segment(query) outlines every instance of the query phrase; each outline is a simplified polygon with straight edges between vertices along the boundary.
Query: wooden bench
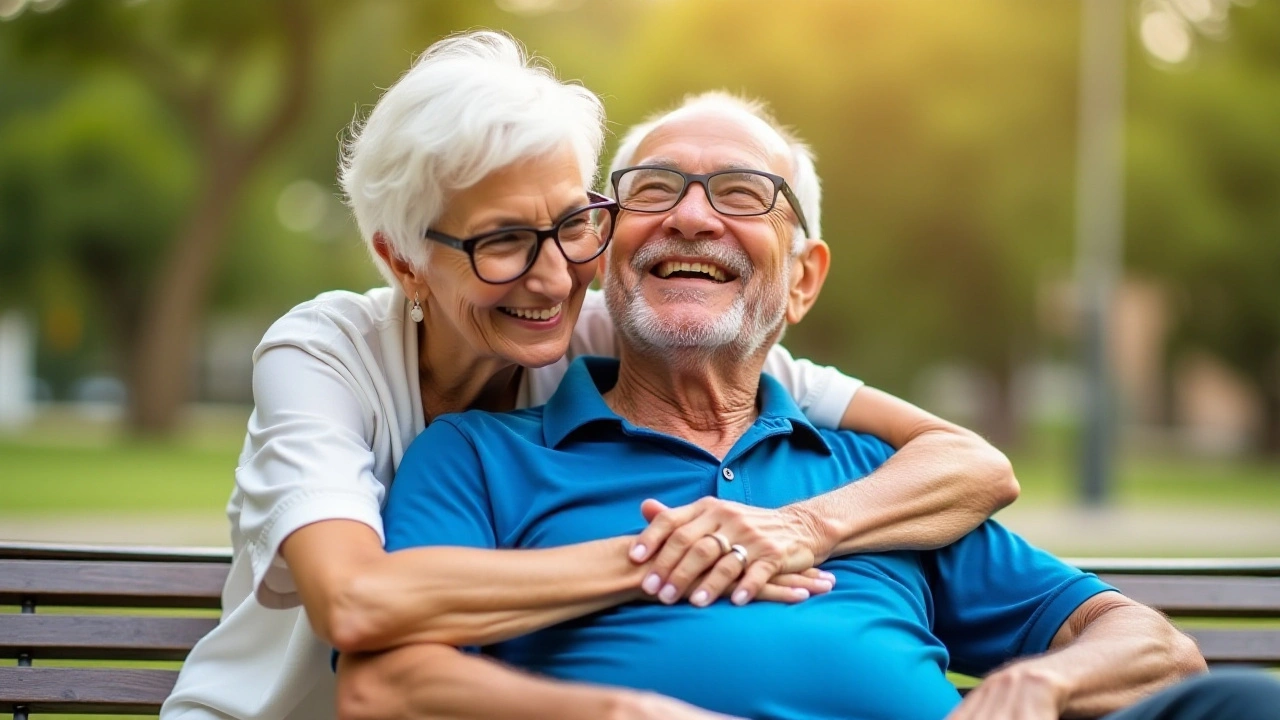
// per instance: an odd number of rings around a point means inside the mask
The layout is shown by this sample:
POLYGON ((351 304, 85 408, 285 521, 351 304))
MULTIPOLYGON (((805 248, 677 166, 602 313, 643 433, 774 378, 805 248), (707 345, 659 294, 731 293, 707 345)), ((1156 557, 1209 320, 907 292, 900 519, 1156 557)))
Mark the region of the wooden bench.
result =
MULTIPOLYGON (((0 666, 0 710, 21 720, 38 713, 155 714, 173 686, 177 670, 127 667, 127 661, 183 660, 196 641, 215 626, 222 585, 229 566, 230 554, 224 549, 101 548, 27 544, 0 544, 0 651, 0 657, 18 661, 15 666, 0 666), (93 660, 92 667, 45 666, 46 661, 93 660)), ((1213 665, 1235 664, 1280 667, 1280 558, 1230 560, 1074 559, 1068 561, 1098 574, 1130 596, 1174 616, 1196 638, 1206 659, 1213 665), (1195 621, 1206 618, 1231 618, 1238 622, 1200 625, 1195 621)))

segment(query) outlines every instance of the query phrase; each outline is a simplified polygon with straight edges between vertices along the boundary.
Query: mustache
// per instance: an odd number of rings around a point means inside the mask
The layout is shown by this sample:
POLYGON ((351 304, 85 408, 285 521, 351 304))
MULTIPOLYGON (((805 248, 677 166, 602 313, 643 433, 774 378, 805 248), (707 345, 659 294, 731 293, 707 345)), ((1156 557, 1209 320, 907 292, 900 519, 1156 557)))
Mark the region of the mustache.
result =
POLYGON ((677 239, 670 236, 644 244, 633 256, 630 263, 631 268, 638 273, 643 274, 663 259, 674 255, 693 256, 710 261, 737 276, 744 281, 749 279, 754 272, 754 267, 745 251, 717 241, 677 239))

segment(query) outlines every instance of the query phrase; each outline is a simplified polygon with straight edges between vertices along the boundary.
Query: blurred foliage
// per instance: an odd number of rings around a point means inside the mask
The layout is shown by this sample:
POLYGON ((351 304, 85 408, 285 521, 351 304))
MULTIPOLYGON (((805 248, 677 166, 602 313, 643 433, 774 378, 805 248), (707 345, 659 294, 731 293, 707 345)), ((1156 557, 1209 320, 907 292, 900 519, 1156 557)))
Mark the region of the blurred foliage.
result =
MULTIPOLYGON (((877 0, 630 0, 571 2, 299 1, 315 20, 308 106, 279 147, 249 175, 232 208, 207 299, 217 313, 251 318, 260 326, 301 300, 330 287, 361 289, 377 282, 337 196, 334 171, 342 129, 402 73, 416 53, 447 32, 479 26, 502 28, 604 97, 615 133, 690 92, 721 87, 763 98, 815 148, 825 189, 824 228, 835 260, 821 303, 787 338, 793 349, 907 395, 923 369, 948 362, 981 370, 996 389, 995 415, 1009 415, 1008 388, 1014 368, 1032 359, 1069 359, 1071 339, 1043 322, 1045 289, 1073 278, 1079 4, 997 0, 948 3, 877 0), (281 224, 281 193, 299 181, 315 183, 326 199, 321 222, 303 230, 281 224)), ((48 14, 27 11, 0 26, 0 304, 29 304, 46 316, 60 303, 79 307, 87 325, 126 323, 162 271, 161 259, 195 202, 210 155, 129 48, 161 49, 184 87, 218 86, 223 99, 209 107, 233 134, 253 131, 287 84, 272 3, 153 0, 138 2, 71 0, 48 14)), ((1280 66, 1280 3, 1260 2, 1230 9, 1228 38, 1200 38, 1192 61, 1174 68, 1149 62, 1139 40, 1135 5, 1127 68, 1126 264, 1129 272, 1158 281, 1173 297, 1176 329, 1169 357, 1189 348, 1207 348, 1234 365, 1272 404, 1271 433, 1280 440, 1280 66)), ((120 350, 117 332, 102 332, 65 351, 80 357, 120 350)))

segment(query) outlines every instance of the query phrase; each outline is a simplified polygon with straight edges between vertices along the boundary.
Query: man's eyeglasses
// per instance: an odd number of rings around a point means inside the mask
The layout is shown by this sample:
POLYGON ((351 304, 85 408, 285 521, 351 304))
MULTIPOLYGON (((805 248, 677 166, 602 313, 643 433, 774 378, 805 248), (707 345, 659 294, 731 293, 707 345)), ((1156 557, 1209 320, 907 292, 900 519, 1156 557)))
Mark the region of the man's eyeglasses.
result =
POLYGON ((568 212, 550 228, 544 229, 527 226, 504 227, 466 239, 461 239, 429 229, 423 234, 425 238, 467 252, 474 271, 480 280, 492 284, 504 284, 518 279, 530 270, 536 262, 543 244, 548 239, 552 239, 563 256, 569 263, 580 264, 592 261, 604 251, 610 241, 619 205, 613 200, 597 193, 588 192, 590 204, 568 212))
POLYGON ((767 214, 775 207, 778 195, 783 194, 791 206, 801 228, 808 237, 809 229, 798 199, 784 178, 775 174, 754 170, 727 170, 704 174, 685 173, 669 167, 655 166, 636 166, 617 170, 611 176, 611 182, 621 208, 628 211, 654 213, 670 211, 683 199, 691 183, 701 184, 713 209, 726 216, 755 216, 767 214))

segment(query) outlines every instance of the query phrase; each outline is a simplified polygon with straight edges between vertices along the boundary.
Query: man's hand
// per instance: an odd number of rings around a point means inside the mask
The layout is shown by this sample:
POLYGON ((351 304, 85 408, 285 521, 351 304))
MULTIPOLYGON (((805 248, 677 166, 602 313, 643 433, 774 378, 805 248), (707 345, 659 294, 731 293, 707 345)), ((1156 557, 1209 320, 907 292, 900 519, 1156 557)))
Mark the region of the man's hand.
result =
POLYGON ((1064 680, 1051 671, 1037 667, 1032 660, 1012 664, 991 674, 976 688, 969 693, 961 704, 948 716, 947 720, 1058 720, 1067 705, 1068 689, 1064 680))
POLYGON ((678 508, 668 508, 652 498, 643 503, 640 510, 650 525, 635 539, 629 555, 634 562, 643 562, 652 556, 651 571, 642 582, 643 591, 669 604, 688 594, 691 604, 707 606, 736 582, 731 601, 740 606, 756 598, 773 578, 791 574, 778 585, 792 588, 796 602, 815 592, 830 591, 835 576, 819 571, 817 577, 798 575, 825 560, 830 550, 807 516, 793 508, 765 509, 708 497, 678 508), (745 567, 738 552, 727 552, 725 545, 742 547, 747 556, 745 567))

